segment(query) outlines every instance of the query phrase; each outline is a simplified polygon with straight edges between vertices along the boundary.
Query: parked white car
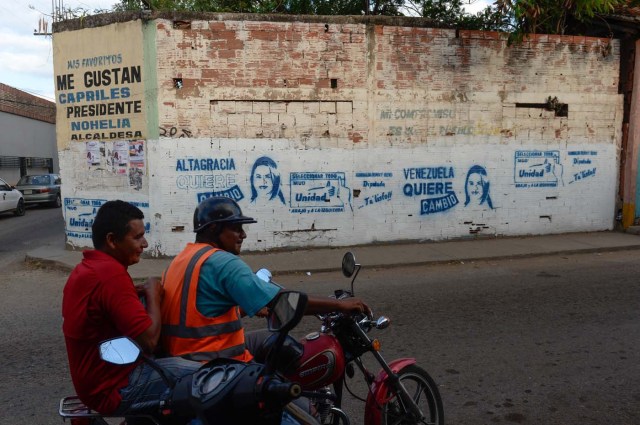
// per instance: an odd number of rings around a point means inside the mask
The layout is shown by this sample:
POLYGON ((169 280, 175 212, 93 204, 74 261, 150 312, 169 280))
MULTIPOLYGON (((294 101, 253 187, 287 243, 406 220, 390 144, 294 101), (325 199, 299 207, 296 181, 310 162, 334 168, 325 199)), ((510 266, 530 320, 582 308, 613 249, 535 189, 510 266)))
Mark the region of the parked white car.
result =
POLYGON ((25 204, 22 193, 0 178, 0 213, 7 212, 13 212, 17 216, 21 216, 25 214, 25 204))

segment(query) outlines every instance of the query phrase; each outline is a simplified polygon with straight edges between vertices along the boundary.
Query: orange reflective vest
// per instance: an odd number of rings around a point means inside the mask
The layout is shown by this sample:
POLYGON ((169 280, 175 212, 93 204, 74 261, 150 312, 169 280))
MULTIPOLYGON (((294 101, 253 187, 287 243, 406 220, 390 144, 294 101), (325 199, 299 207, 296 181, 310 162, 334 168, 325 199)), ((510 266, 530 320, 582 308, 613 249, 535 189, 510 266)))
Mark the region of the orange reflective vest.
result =
POLYGON ((232 358, 247 362, 253 358, 246 348, 243 330, 238 306, 231 307, 226 313, 216 317, 206 317, 196 309, 196 297, 200 272, 203 263, 219 249, 203 243, 189 243, 185 249, 173 260, 163 275, 163 283, 165 292, 161 308, 162 322, 161 345, 167 354, 197 361, 208 361, 219 357, 232 358))

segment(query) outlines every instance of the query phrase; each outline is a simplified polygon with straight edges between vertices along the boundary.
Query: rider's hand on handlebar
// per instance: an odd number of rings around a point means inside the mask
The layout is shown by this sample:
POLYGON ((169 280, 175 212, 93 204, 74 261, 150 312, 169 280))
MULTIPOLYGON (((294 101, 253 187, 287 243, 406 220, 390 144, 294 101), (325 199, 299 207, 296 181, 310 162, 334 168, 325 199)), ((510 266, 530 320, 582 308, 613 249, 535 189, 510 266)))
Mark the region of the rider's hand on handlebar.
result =
POLYGON ((358 298, 347 298, 339 300, 340 308, 342 312, 354 314, 352 313, 360 314, 365 313, 368 317, 372 317, 372 312, 368 305, 358 298))

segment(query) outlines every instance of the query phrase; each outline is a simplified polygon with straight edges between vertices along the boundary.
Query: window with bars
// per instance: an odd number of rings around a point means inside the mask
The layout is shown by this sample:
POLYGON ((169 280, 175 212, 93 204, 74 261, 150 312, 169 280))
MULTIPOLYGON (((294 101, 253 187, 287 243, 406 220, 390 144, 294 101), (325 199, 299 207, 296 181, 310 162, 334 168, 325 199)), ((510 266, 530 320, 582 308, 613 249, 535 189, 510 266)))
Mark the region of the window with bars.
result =
POLYGON ((0 156, 0 168, 24 168, 24 173, 20 173, 23 175, 26 173, 27 168, 47 168, 51 169, 53 165, 53 162, 52 158, 30 157, 4 156, 0 156))
POLYGON ((0 168, 20 168, 20 159, 19 157, 7 156, 0 156, 0 168))
POLYGON ((48 168, 50 164, 50 159, 46 158, 42 158, 28 157, 30 158, 26 158, 27 166, 29 168, 48 168))

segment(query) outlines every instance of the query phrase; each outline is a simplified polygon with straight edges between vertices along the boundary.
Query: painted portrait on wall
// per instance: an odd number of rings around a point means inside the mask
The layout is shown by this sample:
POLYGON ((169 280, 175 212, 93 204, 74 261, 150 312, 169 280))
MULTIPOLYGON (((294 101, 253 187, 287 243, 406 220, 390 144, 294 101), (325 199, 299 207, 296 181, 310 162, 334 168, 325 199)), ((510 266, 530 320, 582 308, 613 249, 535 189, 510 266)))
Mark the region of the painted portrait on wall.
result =
POLYGON ((285 201, 281 186, 281 176, 276 163, 273 159, 263 156, 256 160, 252 168, 250 177, 251 191, 251 201, 252 203, 259 199, 272 201, 277 199, 284 205, 285 201))
POLYGON ((490 185, 487 173, 484 167, 478 165, 474 165, 468 171, 465 182, 465 207, 470 204, 474 206, 481 206, 485 204, 491 209, 494 209, 490 195, 490 185))

